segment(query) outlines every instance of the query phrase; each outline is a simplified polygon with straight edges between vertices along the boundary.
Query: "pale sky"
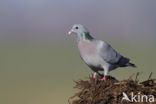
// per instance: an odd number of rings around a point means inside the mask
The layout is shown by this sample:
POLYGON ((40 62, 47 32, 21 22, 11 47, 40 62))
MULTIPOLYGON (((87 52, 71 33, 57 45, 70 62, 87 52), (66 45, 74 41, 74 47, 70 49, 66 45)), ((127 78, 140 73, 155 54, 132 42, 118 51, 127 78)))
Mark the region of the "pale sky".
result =
POLYGON ((33 38, 36 39, 48 38, 61 37, 66 34, 73 24, 77 23, 84 24, 94 35, 101 36, 131 36, 137 37, 142 36, 147 36, 153 38, 156 34, 156 1, 154 0, 115 0, 110 0, 106 1, 102 0, 63 0, 0 0, 0 39, 12 39, 16 38, 23 39, 29 39, 33 38))

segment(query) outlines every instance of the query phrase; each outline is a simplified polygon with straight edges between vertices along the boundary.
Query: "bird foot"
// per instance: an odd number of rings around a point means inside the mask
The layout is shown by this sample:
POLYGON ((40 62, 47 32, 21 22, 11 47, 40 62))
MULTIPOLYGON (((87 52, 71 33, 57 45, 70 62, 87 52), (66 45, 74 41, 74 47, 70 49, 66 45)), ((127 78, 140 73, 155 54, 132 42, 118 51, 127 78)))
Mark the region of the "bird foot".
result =
POLYGON ((105 76, 101 79, 99 80, 106 82, 106 76, 104 75, 105 76))

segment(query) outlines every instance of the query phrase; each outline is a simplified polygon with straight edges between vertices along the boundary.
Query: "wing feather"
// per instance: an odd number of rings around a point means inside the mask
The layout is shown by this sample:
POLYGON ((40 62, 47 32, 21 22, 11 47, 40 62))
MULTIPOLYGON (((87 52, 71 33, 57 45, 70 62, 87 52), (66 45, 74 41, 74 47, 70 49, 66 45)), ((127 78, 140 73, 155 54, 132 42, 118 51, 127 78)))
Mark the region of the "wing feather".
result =
POLYGON ((115 64, 119 62, 119 61, 122 56, 115 50, 107 43, 103 41, 102 40, 100 44, 101 44, 99 47, 99 53, 102 58, 107 62, 111 64, 115 64))

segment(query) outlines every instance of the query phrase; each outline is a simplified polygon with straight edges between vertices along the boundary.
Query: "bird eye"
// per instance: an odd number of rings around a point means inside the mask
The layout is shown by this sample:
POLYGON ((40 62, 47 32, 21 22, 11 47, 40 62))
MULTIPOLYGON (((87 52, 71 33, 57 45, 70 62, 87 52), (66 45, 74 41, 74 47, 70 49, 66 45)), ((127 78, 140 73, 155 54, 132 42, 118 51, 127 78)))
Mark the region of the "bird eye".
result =
POLYGON ((75 27, 75 29, 78 29, 78 27, 75 27))

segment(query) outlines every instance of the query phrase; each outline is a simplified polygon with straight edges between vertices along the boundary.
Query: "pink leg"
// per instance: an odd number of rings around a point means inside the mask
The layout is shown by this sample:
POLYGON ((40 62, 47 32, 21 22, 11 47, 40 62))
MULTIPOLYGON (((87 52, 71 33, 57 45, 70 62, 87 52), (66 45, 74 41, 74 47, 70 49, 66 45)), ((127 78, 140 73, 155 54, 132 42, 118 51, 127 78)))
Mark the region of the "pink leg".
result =
POLYGON ((106 81, 106 75, 103 75, 105 76, 101 79, 99 80, 103 81, 106 81))
POLYGON ((96 79, 96 73, 94 73, 93 76, 94 79, 96 79))

